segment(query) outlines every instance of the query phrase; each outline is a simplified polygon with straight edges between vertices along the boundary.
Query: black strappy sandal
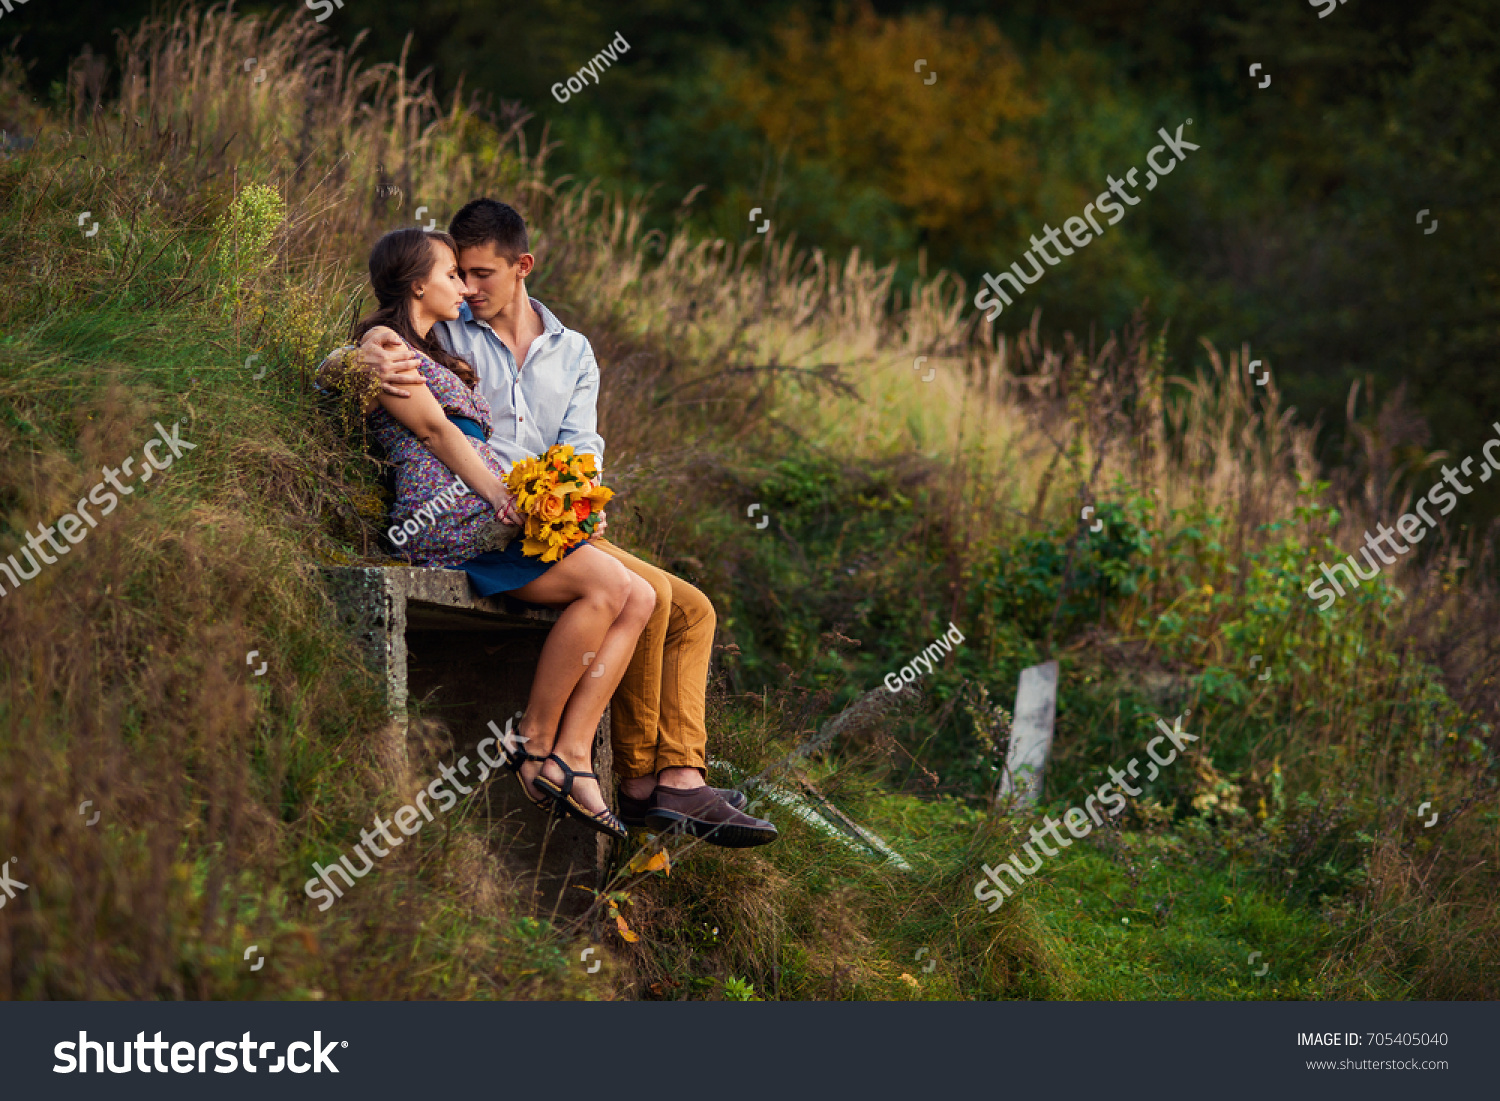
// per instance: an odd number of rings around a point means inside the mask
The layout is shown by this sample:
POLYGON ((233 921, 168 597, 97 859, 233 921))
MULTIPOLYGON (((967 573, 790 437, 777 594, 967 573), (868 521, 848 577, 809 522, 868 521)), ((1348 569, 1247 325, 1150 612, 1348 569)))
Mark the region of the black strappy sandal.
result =
POLYGON ((629 837, 626 828, 608 808, 596 813, 590 812, 572 797, 571 792, 575 778, 599 779, 593 772, 582 772, 573 770, 559 757, 554 753, 544 758, 556 761, 565 774, 561 788, 543 775, 539 775, 533 782, 539 789, 550 795, 558 812, 581 821, 595 830, 619 840, 625 840, 629 837))
POLYGON ((557 813, 557 802, 549 789, 547 795, 540 798, 533 797, 526 779, 520 772, 522 763, 526 761, 546 762, 548 755, 536 755, 518 746, 513 751, 508 748, 502 750, 504 765, 516 775, 524 798, 536 808, 551 813, 557 813))
POLYGON ((521 762, 526 761, 545 762, 550 755, 537 755, 524 751, 518 751, 512 769, 515 773, 524 798, 537 809, 553 815, 560 815, 559 804, 551 787, 543 787, 540 771, 531 781, 531 785, 541 787, 546 794, 539 798, 533 797, 526 778, 521 773, 521 762))

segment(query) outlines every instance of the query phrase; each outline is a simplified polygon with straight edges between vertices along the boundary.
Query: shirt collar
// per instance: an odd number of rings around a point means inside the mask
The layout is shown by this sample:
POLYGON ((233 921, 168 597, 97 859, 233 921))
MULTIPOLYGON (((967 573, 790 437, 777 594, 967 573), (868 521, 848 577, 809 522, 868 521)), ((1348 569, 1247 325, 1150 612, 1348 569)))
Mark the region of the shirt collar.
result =
MULTIPOLYGON (((534 298, 529 297, 529 302, 543 322, 545 335, 553 336, 562 334, 565 330, 563 325, 545 305, 534 298)), ((468 302, 464 301, 461 305, 459 321, 466 326, 473 326, 487 330, 493 331, 489 323, 475 318, 468 302)))
POLYGON ((539 301, 533 298, 529 298, 530 303, 542 319, 544 326, 544 330, 547 335, 561 335, 566 329, 549 309, 539 301))

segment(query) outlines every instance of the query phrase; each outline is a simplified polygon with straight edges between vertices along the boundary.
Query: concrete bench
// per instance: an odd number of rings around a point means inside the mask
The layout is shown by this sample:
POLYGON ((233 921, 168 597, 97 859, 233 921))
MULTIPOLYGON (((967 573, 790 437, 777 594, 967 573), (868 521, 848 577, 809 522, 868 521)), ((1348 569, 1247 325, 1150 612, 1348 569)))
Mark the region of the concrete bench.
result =
MULTIPOLYGON (((454 752, 450 765, 463 755, 477 763, 476 745, 493 734, 489 722, 501 728, 525 706, 543 642, 558 613, 504 597, 476 598, 462 571, 398 566, 327 567, 323 572, 341 617, 355 632, 371 666, 382 679, 390 715, 382 755, 407 787, 438 776, 413 776, 406 747, 411 706, 423 717, 440 719, 453 736, 454 752)), ((590 901, 590 895, 572 886, 598 887, 608 850, 608 839, 573 820, 550 821, 527 803, 514 776, 504 770, 452 811, 475 805, 499 828, 501 856, 545 910, 574 914, 590 901)), ((594 762, 606 800, 614 799, 608 709, 595 734, 594 762)))

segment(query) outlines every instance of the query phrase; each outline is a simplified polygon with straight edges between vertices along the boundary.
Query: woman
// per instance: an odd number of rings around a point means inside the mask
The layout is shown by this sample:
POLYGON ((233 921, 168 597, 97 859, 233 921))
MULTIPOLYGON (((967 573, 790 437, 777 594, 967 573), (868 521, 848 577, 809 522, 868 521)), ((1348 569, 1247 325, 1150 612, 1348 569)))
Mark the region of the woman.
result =
POLYGON ((406 534, 401 547, 417 564, 463 569, 482 596, 501 593, 562 610, 544 645, 519 733, 527 751, 509 755, 527 798, 536 806, 578 818, 598 831, 623 839, 626 829, 608 809, 590 765, 594 732, 656 603, 652 587, 602 551, 583 542, 551 565, 521 555, 514 501, 502 481, 506 470, 487 442, 491 427, 489 406, 477 389, 474 369, 430 337, 436 321, 457 319, 465 295, 453 240, 445 233, 413 228, 386 233, 373 248, 368 266, 379 309, 353 326, 354 341, 376 326, 386 326, 412 348, 427 387, 413 387, 407 399, 380 394, 366 421, 396 467, 396 499, 392 509, 392 532, 406 534))

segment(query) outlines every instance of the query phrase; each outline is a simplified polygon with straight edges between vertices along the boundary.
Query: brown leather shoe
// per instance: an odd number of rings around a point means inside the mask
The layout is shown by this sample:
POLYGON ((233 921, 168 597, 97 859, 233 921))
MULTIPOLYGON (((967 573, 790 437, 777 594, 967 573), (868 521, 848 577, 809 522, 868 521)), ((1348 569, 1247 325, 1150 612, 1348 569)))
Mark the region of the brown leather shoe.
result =
MULTIPOLYGON (((655 794, 644 799, 633 798, 620 789, 617 793, 618 817, 627 826, 633 828, 644 828, 646 824, 646 815, 654 804, 655 794)), ((743 792, 733 789, 710 788, 735 810, 743 810, 749 800, 743 792)))
POLYGON ((751 847, 769 843, 777 839, 777 829, 772 823, 751 817, 731 806, 713 788, 705 787, 688 790, 658 786, 653 797, 653 804, 645 816, 646 827, 663 832, 682 832, 702 839, 711 844, 732 848, 751 847))

